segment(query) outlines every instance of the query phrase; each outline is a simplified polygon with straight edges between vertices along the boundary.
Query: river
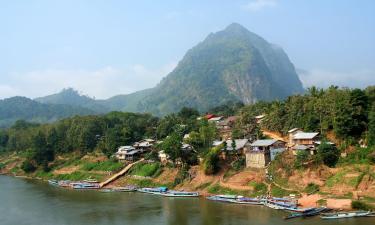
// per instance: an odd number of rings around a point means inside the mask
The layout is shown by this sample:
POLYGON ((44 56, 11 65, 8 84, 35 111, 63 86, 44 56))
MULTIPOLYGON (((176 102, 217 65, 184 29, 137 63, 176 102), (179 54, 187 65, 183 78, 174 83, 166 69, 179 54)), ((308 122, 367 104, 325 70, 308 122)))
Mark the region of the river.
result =
POLYGON ((356 218, 331 221, 323 221, 318 217, 285 221, 281 218, 287 213, 280 211, 274 210, 261 206, 237 205, 208 201, 203 198, 186 199, 168 198, 139 193, 102 193, 95 191, 81 191, 69 190, 51 186, 44 182, 10 177, 6 176, 0 176, 0 225, 7 225, 115 225, 119 224, 124 225, 156 225, 160 224, 181 225, 189 224, 194 225, 204 224, 211 225, 231 224, 272 225, 284 224, 327 225, 366 225, 375 224, 375 218, 356 218))

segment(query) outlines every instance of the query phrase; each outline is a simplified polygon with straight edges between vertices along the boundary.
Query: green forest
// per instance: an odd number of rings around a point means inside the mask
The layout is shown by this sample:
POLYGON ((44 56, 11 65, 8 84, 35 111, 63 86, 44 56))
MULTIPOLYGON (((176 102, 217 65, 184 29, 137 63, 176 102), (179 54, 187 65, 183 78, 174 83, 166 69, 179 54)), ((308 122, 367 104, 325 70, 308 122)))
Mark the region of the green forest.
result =
MULTIPOLYGON (((160 148, 166 151, 170 155, 172 160, 181 159, 185 162, 192 164, 196 162, 197 155, 207 156, 208 160, 216 160, 217 149, 211 149, 213 140, 219 138, 216 127, 206 120, 196 120, 201 115, 197 110, 184 107, 177 113, 173 113, 161 118, 148 114, 120 112, 113 112, 103 115, 76 116, 49 124, 42 124, 32 123, 21 120, 14 123, 12 127, 0 130, 0 152, 16 152, 24 155, 27 159, 22 166, 25 171, 32 171, 39 167, 48 170, 48 162, 53 161, 56 155, 71 152, 78 152, 83 155, 96 150, 101 151, 109 157, 116 151, 118 146, 131 144, 144 138, 152 138, 164 141, 160 148), (195 148, 195 155, 184 155, 180 148, 183 135, 189 133, 190 137, 186 141, 195 148)), ((239 117, 232 132, 232 138, 240 138, 244 137, 253 139, 261 137, 260 128, 276 131, 286 134, 289 129, 296 127, 302 128, 306 131, 319 131, 323 137, 331 133, 340 141, 340 150, 348 146, 358 146, 360 142, 371 146, 375 145, 375 87, 371 86, 365 89, 352 89, 333 87, 327 89, 311 88, 304 94, 291 96, 283 101, 261 102, 249 105, 233 102, 211 109, 209 113, 227 116, 232 115, 238 115, 239 117), (260 127, 255 121, 254 116, 262 114, 266 115, 260 127)), ((207 170, 216 170, 212 167, 207 170)))

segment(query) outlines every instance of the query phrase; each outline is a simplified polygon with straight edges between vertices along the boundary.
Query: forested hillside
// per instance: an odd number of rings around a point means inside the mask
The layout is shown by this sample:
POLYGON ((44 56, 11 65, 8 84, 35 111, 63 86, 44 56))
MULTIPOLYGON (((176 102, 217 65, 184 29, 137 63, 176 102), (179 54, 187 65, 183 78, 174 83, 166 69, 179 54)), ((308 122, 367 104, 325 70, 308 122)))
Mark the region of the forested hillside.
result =
POLYGON ((30 122, 39 123, 48 123, 56 121, 59 119, 64 118, 70 117, 76 115, 83 115, 96 114, 97 112, 89 109, 78 106, 67 105, 57 104, 43 104, 33 100, 23 97, 12 97, 4 100, 0 100, 0 127, 8 127, 12 125, 15 121, 20 120, 26 120, 30 122))
POLYGON ((285 101, 259 102, 255 104, 246 106, 241 109, 239 114, 240 116, 236 133, 239 136, 244 135, 245 126, 253 121, 255 116, 264 114, 265 116, 261 126, 266 129, 280 132, 286 135, 288 130, 296 127, 304 129, 306 131, 317 131, 325 135, 332 131, 339 140, 343 140, 348 144, 358 143, 359 139, 366 140, 370 143, 374 143, 375 127, 374 128, 375 102, 375 86, 370 86, 364 90, 358 89, 347 89, 333 86, 325 90, 313 87, 309 89, 307 93, 303 95, 296 95, 288 97, 285 101))

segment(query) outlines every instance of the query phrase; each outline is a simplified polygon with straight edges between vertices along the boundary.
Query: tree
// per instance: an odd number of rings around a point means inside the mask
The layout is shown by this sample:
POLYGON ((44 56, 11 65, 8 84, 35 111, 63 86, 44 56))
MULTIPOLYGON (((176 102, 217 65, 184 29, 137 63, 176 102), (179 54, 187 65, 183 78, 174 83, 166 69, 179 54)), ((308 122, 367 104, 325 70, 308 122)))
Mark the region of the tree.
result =
POLYGON ((294 165, 296 168, 300 168, 304 166, 303 165, 309 158, 309 153, 307 151, 301 150, 303 151, 298 151, 296 157, 296 161, 295 159, 294 165))
POLYGON ((199 133, 203 142, 203 146, 206 148, 210 148, 217 135, 217 129, 215 125, 216 124, 211 123, 204 119, 201 122, 200 128, 199 129, 199 133))
POLYGON ((325 141, 322 141, 318 148, 318 152, 317 155, 322 162, 326 165, 330 167, 334 167, 338 161, 340 156, 340 152, 335 146, 330 144, 325 141))
POLYGON ((182 137, 180 136, 176 133, 172 133, 172 134, 165 138, 161 146, 164 151, 174 163, 177 159, 181 159, 183 155, 182 149, 182 137))
POLYGON ((223 145, 219 145, 219 146, 214 147, 211 149, 210 150, 205 157, 203 164, 204 169, 204 173, 207 175, 211 175, 214 174, 219 171, 220 168, 219 163, 219 156, 220 152, 223 147, 223 145))
POLYGON ((369 113, 369 117, 368 132, 368 145, 370 146, 374 146, 375 144, 375 104, 374 102, 369 113))

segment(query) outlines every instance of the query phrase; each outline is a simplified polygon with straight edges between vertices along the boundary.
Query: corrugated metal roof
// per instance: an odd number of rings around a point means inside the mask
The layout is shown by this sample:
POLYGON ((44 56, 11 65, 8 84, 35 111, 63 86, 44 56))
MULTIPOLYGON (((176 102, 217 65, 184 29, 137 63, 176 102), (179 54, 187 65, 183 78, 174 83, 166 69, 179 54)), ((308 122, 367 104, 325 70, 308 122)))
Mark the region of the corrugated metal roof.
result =
MULTIPOLYGON (((248 139, 235 139, 236 149, 237 150, 242 149, 246 144, 247 142, 248 144, 248 139)), ((228 140, 226 141, 227 145, 227 150, 231 151, 232 149, 233 151, 232 144, 232 140, 228 140)))
POLYGON ((307 133, 305 132, 298 132, 300 133, 296 133, 293 138, 296 139, 312 139, 318 135, 320 133, 316 132, 307 133))
POLYGON ((265 139, 261 140, 257 140, 250 145, 254 147, 261 146, 269 146, 275 143, 276 142, 278 141, 275 139, 265 139))
POLYGON ((300 128, 294 128, 290 130, 289 129, 288 133, 292 133, 298 130, 300 130, 300 128))

